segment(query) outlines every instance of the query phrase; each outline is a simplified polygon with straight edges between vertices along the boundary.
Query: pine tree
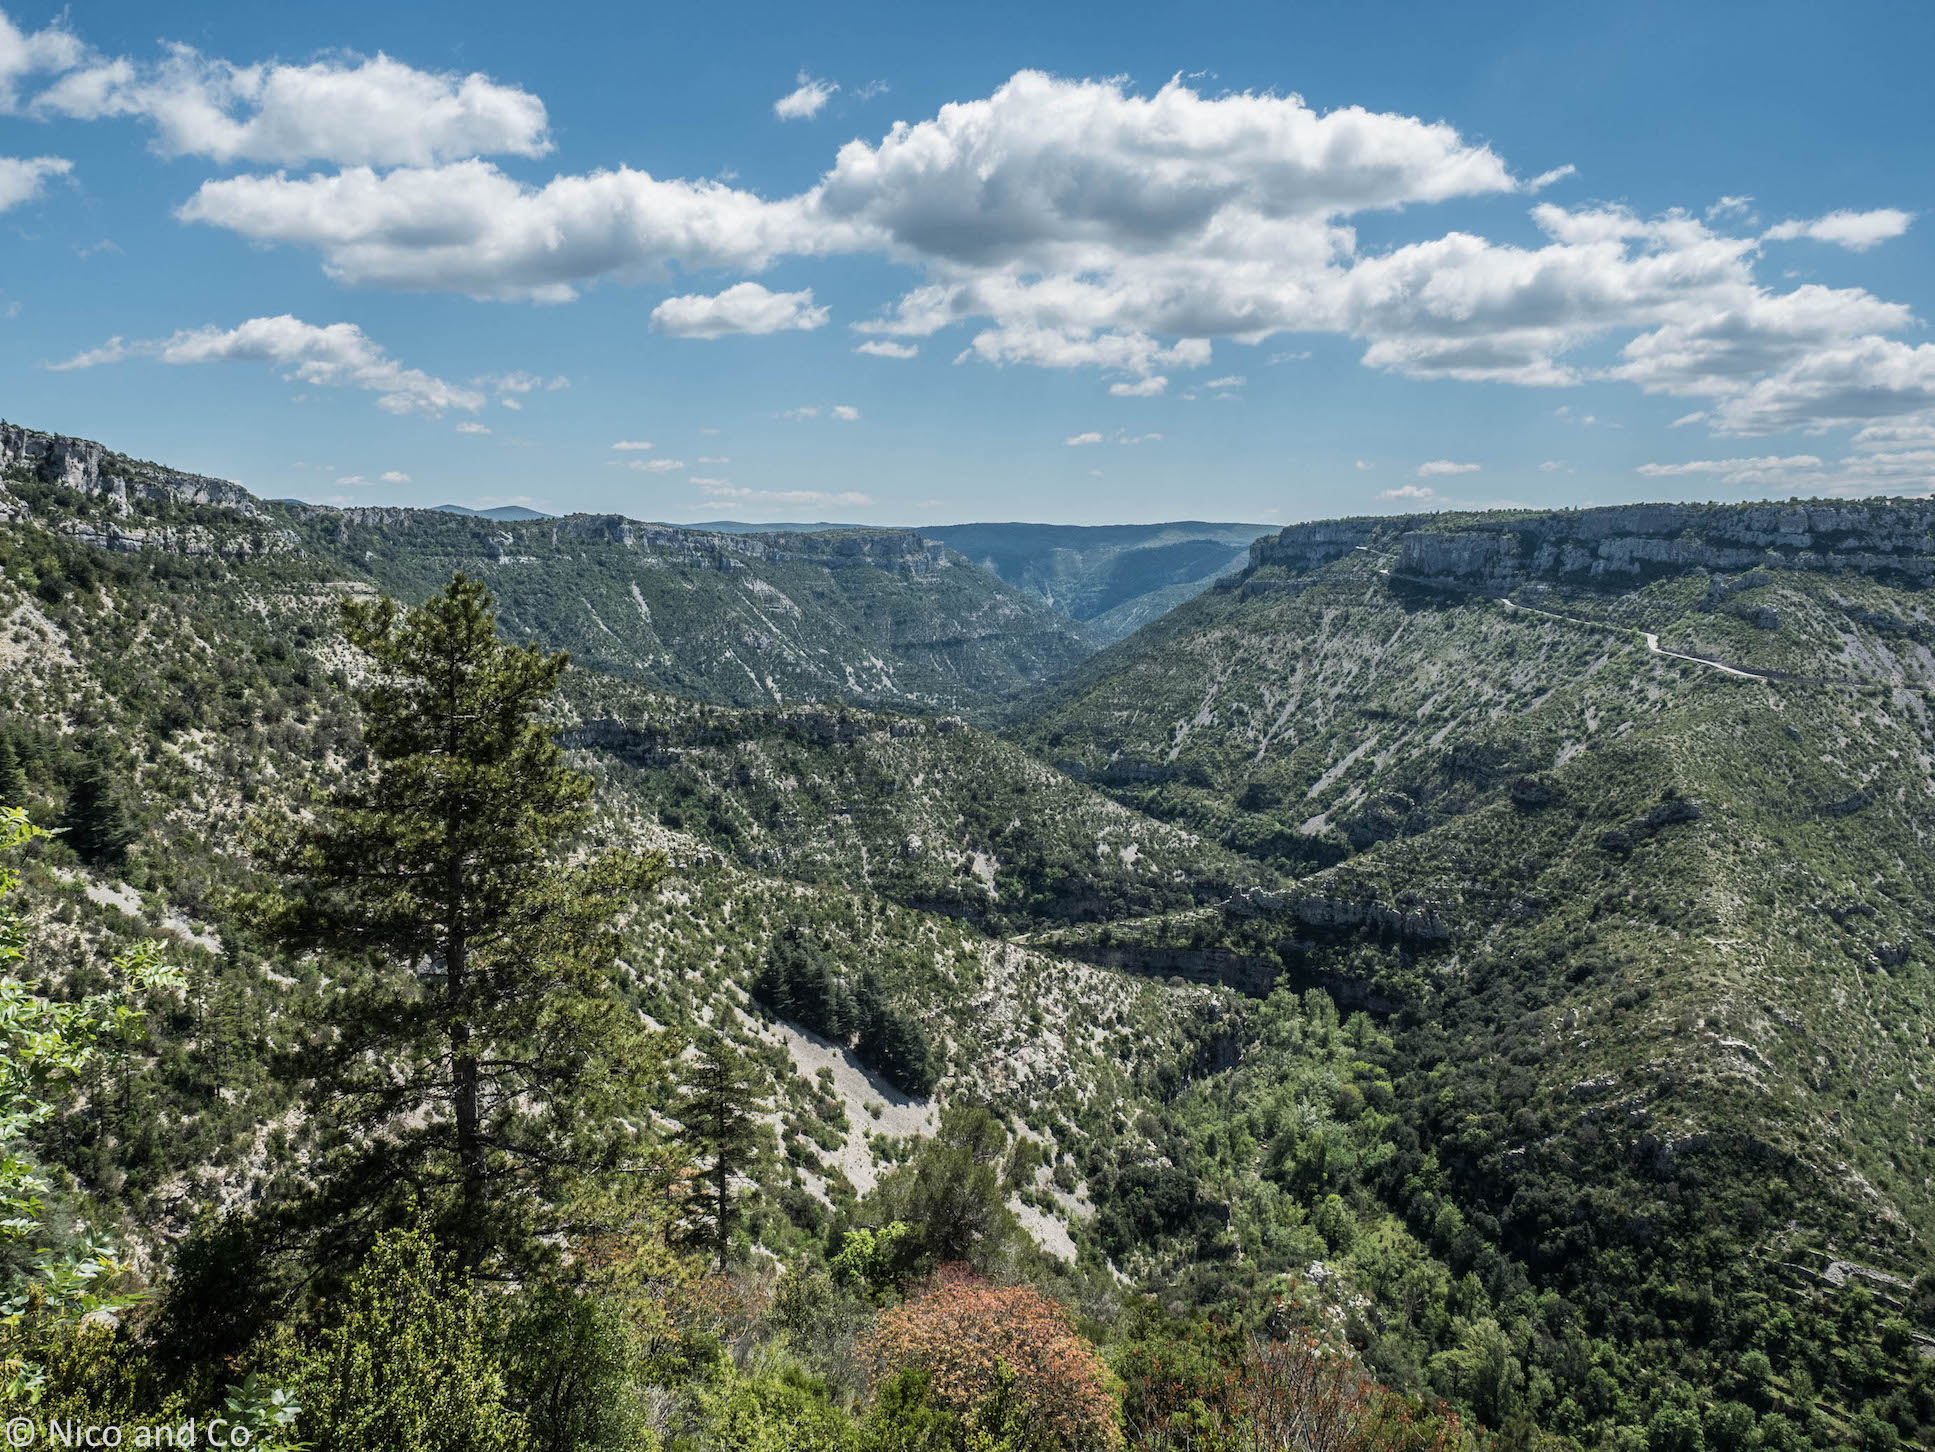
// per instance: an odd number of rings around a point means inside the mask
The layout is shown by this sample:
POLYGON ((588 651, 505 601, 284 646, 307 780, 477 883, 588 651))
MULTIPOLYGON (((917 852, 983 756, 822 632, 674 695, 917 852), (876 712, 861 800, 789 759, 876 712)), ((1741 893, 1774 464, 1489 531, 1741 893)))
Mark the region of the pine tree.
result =
POLYGON ((85 862, 97 868, 112 868, 121 865, 136 834, 107 767, 102 762, 89 760, 71 786, 62 825, 65 839, 85 862))
POLYGON ((862 974, 855 1010, 859 1035, 857 1050, 860 1057, 906 1094, 922 1098, 932 1092, 939 1078, 938 1056, 934 1052, 929 1037, 917 1019, 888 1002, 879 975, 871 967, 862 974))
POLYGON ((612 918, 658 877, 663 860, 617 852, 571 867, 562 851, 588 816, 589 779, 565 766, 544 715, 568 658, 499 641, 487 591, 459 574, 441 594, 405 614, 392 599, 345 606, 347 636, 374 664, 373 683, 359 692, 372 773, 339 789, 313 824, 293 829, 273 854, 288 886, 254 900, 256 922, 292 950, 327 949, 345 960, 306 1049, 287 1067, 305 1086, 312 1109, 336 1130, 315 1218, 325 1233, 320 1255, 358 1253, 364 1223, 393 1223, 417 1199, 467 1270, 495 1255, 513 1262, 534 1258, 575 1197, 598 1194, 638 1166, 639 1095, 658 1058, 611 991, 612 918), (359 982, 346 966, 367 965, 359 982))
POLYGON ((778 934, 751 986, 752 995, 778 1016, 800 1024, 844 1046, 851 1041, 858 1024, 853 997, 831 956, 795 924, 778 934))
POLYGON ((25 772, 10 735, 0 734, 0 806, 10 805, 19 806, 25 804, 27 788, 25 772))
POLYGON ((732 1229, 738 1218, 738 1207, 731 1190, 731 1179, 745 1176, 755 1161, 759 1143, 758 1112, 763 1109, 764 1075, 715 1034, 701 1042, 682 1075, 683 1092, 670 1114, 682 1127, 681 1140, 688 1148, 712 1161, 706 1171, 710 1201, 704 1212, 709 1221, 707 1236, 713 1243, 719 1270, 725 1270, 732 1229))

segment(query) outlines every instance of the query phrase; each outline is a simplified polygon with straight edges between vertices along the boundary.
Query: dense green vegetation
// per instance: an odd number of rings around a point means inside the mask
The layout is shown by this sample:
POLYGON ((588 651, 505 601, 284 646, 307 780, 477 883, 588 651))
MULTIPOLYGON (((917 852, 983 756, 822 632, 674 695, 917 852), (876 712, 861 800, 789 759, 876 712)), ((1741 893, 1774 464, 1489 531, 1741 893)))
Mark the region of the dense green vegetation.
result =
MULTIPOLYGON (((14 1399, 40 1416, 243 1419, 263 1446, 760 1447, 1441 1446, 1472 1441, 1664 1451, 1929 1443, 1934 1424, 1929 975, 1930 619, 1910 578, 1781 567, 1550 584, 1511 597, 1387 575, 1399 527, 1299 559, 1273 554, 1022 704, 1007 740, 948 716, 886 715, 931 701, 984 720, 1029 667, 997 638, 926 662, 1008 661, 946 697, 839 683, 861 642, 853 604, 792 593, 828 657, 759 702, 608 645, 607 670, 561 669, 598 629, 560 590, 700 574, 616 540, 543 554, 502 601, 502 639, 459 564, 505 587, 489 522, 261 514, 154 499, 148 525, 99 497, 19 479, 33 518, 0 526, 0 798, 55 834, 18 841, 9 1013, 93 1015, 132 965, 166 961, 180 977, 67 1072, 34 1082, 9 1163, 39 1184, 0 1263, 14 1399), (1641 635, 1770 675, 1752 678, 1648 651, 1641 635), (57 1267, 89 1267, 84 1302, 33 1289, 57 1267), (441 604, 409 614, 371 603, 385 587, 441 604)), ((689 661, 757 590, 695 604, 689 661)), ((873 599, 927 588, 886 568, 813 565, 826 578, 894 577, 873 599)))
POLYGON ((1133 811, 1057 772, 1006 741, 954 718, 926 720, 827 706, 750 710, 706 706, 640 690, 626 682, 588 676, 572 681, 567 693, 577 720, 566 738, 591 750, 602 793, 709 844, 748 868, 776 869, 798 880, 857 884, 906 904, 1014 931, 1066 921, 1107 920, 1218 902, 1245 888, 1275 882, 1273 873, 1235 852, 1133 811))

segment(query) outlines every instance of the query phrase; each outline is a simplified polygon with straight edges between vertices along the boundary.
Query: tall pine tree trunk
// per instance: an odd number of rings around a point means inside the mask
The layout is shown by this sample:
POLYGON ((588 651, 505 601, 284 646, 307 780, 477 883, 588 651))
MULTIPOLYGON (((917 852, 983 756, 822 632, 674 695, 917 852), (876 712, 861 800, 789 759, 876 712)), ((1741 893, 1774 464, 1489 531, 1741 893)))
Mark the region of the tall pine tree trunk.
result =
POLYGON ((453 940, 449 979, 453 1010, 449 1033, 451 1055, 457 1156, 461 1173, 465 1224, 472 1241, 465 1253, 465 1263, 472 1268, 481 1261, 485 1248, 478 1239, 487 1197, 487 1167, 481 1136, 478 1064, 471 1046, 471 1030, 465 998, 465 946, 460 938, 453 940))
POLYGON ((466 1268, 475 1269, 487 1251, 481 1232, 487 1197, 487 1169, 481 1133, 478 1064, 471 1046, 470 1005, 468 999, 468 944, 463 922, 462 860, 455 848, 456 835, 453 829, 450 874, 450 935, 446 960, 446 980, 457 1157, 462 1181, 463 1221, 467 1240, 461 1256, 466 1268))
POLYGON ((729 1185, 729 1159, 723 1144, 718 1153, 715 1166, 717 1201, 717 1251, 718 1269, 722 1274, 726 1269, 729 1244, 730 1214, 729 1185))

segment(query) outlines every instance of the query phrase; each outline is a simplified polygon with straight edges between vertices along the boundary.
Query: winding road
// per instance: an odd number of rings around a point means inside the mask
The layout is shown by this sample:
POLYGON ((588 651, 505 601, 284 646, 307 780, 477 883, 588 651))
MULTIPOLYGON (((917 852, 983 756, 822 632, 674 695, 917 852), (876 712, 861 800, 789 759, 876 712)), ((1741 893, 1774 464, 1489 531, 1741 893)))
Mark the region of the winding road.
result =
POLYGON ((1642 637, 1650 653, 1707 667, 1736 678, 1762 680, 1792 679, 1784 673, 1759 671, 1725 664, 1711 659, 1673 651, 1662 648, 1656 633, 1584 620, 1517 604, 1508 598, 1497 597, 1507 610, 1522 611, 1567 623, 1611 631, 1633 631, 1642 637))
MULTIPOLYGON (((1521 611, 1577 626, 1617 633, 1635 633, 1640 635, 1650 653, 1707 667, 1734 678, 1767 681, 1793 681, 1801 678, 1785 672, 1763 671, 1734 666, 1712 659, 1664 649, 1656 633, 1568 616, 1519 604, 1504 596, 1496 596, 1498 602, 1510 611, 1521 611)), ((1380 559, 1394 559, 1394 555, 1377 553, 1361 545, 1354 547, 1356 551, 1377 554, 1380 559)), ((1431 585, 1435 582, 1407 576, 1397 576, 1414 584, 1431 585)), ((1393 571, 1387 567, 1377 570, 1378 575, 1393 577, 1393 571)))

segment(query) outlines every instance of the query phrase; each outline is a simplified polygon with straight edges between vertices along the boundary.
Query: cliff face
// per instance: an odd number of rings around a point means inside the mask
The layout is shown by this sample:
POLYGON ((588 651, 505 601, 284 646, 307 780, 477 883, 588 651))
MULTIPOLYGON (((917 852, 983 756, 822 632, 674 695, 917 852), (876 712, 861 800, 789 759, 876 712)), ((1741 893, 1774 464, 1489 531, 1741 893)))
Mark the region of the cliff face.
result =
POLYGON ((1298 583, 1269 574, 1270 566, 1294 577, 1364 548, 1390 555, 1394 575, 1502 592, 1534 580, 1627 585, 1654 575, 1697 569, 1730 573, 1766 566, 1898 577, 1915 585, 1935 580, 1935 501, 1880 500, 1825 503, 1718 505, 1645 504, 1500 517, 1444 515, 1336 520, 1291 526, 1252 545, 1249 572, 1222 585, 1249 595, 1297 590, 1298 583))
POLYGON ((0 421, 0 472, 25 467, 39 482, 55 484, 107 500, 118 515, 132 514, 134 498, 224 508, 255 517, 263 517, 257 501, 241 486, 224 480, 173 471, 113 454, 94 441, 41 432, 0 421))
POLYGON ((552 519, 505 522, 398 507, 336 509, 302 505, 304 515, 335 520, 337 543, 348 546, 355 528, 375 529, 394 535, 413 534, 429 543, 447 540, 479 543, 501 563, 521 562, 566 551, 582 543, 615 545, 664 560, 733 572, 747 569, 751 563, 816 565, 830 569, 862 566, 921 579, 958 561, 943 544, 926 540, 912 530, 875 530, 816 533, 727 534, 638 521, 617 515, 585 514, 552 519))
POLYGON ((1276 565, 1292 570, 1313 569, 1337 559, 1370 542, 1392 521, 1365 518, 1324 521, 1288 526, 1277 535, 1258 539, 1250 547, 1251 568, 1276 565))
POLYGON ((1935 504, 1917 500, 1744 506, 1638 505, 1560 512, 1445 531, 1417 530, 1399 536, 1394 573, 1429 580, 1447 580, 1500 592, 1532 580, 1626 584, 1654 575, 1696 569, 1731 572, 1763 566, 1895 576, 1920 586, 1935 578, 1935 504))

